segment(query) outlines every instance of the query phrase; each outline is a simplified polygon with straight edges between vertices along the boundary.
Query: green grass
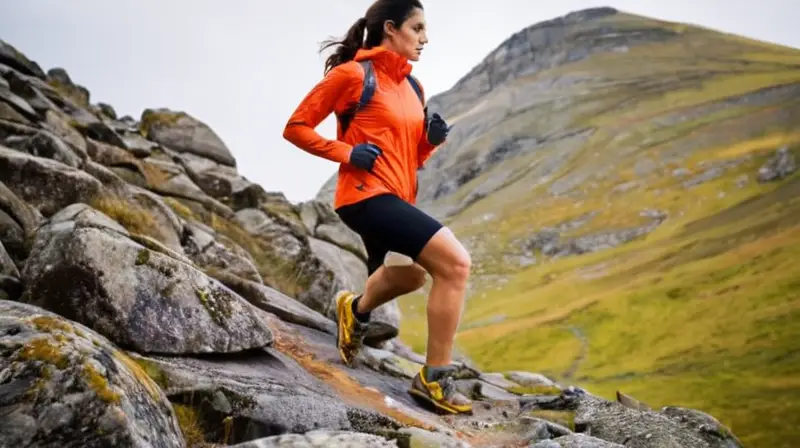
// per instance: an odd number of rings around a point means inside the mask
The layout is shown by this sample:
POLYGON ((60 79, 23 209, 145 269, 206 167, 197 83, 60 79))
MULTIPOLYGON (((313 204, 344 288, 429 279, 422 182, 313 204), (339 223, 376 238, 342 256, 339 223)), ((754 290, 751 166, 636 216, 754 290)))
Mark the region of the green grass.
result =
MULTIPOLYGON (((763 102, 741 102, 720 108, 719 101, 775 86, 800 82, 800 51, 687 27, 678 39, 631 49, 628 53, 601 54, 516 81, 521 85, 579 72, 603 80, 552 93, 573 106, 557 110, 541 106, 492 129, 461 152, 475 158, 501 136, 528 129, 531 136, 566 129, 596 128, 591 138, 573 149, 565 165, 546 183, 533 187, 541 178, 534 163, 565 152, 569 145, 563 142, 511 160, 474 180, 439 202, 457 204, 486 179, 504 168, 515 168, 515 178, 506 187, 456 214, 447 223, 470 248, 474 263, 470 292, 456 344, 485 371, 529 370, 544 373, 569 384, 579 385, 612 400, 617 389, 656 408, 666 405, 686 406, 709 412, 731 428, 747 447, 788 448, 800 435, 800 373, 800 225, 800 172, 777 183, 757 183, 758 170, 778 147, 788 145, 800 161, 800 99, 786 96, 763 102), (523 269, 506 257, 521 254, 520 242, 538 230, 594 212, 594 218, 572 233, 578 235, 647 223, 640 213, 644 208, 665 211, 670 218, 646 237, 606 251, 552 260, 540 256, 537 264, 523 269), (705 163, 735 162, 718 177, 687 190, 682 183, 708 169, 705 163), (554 181, 577 175, 577 187, 558 197, 549 193, 554 181), (645 174, 637 173, 636 166, 649 159, 655 167, 645 174), (613 192, 615 186, 634 180, 638 185, 625 192, 613 192), (690 174, 682 179, 672 174, 676 168, 686 168, 690 174), (490 213, 496 217, 487 223, 480 218, 490 213)), ((425 352, 425 294, 421 292, 400 299, 403 320, 399 337, 418 351, 425 352)))

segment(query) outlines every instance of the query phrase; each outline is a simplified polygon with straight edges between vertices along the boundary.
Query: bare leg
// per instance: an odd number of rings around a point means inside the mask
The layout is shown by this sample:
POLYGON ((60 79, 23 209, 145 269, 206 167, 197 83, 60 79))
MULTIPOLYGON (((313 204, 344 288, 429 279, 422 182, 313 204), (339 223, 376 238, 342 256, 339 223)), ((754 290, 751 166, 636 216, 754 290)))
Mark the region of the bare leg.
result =
POLYGON ((409 293, 415 291, 423 286, 425 282, 425 270, 418 265, 414 264, 409 266, 391 266, 393 267, 382 266, 371 275, 368 280, 363 295, 359 300, 356 308, 359 313, 365 313, 374 309, 382 305, 395 298, 409 293))
POLYGON ((452 349, 457 328, 461 318, 469 273, 471 265, 471 260, 466 250, 449 229, 445 227, 435 234, 425 247, 418 258, 418 263, 433 276, 433 282, 428 301, 427 312, 428 328, 427 355, 426 364, 432 367, 444 366, 452 363, 452 349))

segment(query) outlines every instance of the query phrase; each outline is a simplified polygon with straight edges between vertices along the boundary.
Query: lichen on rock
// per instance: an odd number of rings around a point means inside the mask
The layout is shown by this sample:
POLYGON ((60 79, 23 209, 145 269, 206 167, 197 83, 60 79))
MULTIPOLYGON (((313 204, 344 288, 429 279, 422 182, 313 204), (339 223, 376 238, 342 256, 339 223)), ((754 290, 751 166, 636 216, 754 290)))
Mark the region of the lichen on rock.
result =
POLYGON ((50 446, 54 445, 138 447, 149 446, 164 448, 186 446, 170 404, 159 388, 106 339, 90 329, 34 306, 21 303, 0 300, 0 345, 3 349, 0 365, 3 380, 0 386, 0 410, 7 424, 0 425, 0 446, 50 446))

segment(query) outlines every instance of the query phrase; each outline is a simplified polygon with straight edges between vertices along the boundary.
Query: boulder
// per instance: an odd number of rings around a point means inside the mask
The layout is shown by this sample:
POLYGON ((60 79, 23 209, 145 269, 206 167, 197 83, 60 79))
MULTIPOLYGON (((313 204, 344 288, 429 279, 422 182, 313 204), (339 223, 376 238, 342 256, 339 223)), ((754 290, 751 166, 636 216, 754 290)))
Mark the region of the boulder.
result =
POLYGON ((267 346, 273 341, 271 331, 258 316, 254 307, 238 295, 217 281, 208 277, 189 263, 144 239, 132 240, 127 231, 105 215, 83 204, 74 204, 58 213, 38 231, 32 250, 23 271, 26 288, 22 300, 42 307, 87 325, 123 347, 146 353, 150 352, 179 354, 235 352, 267 346))
POLYGON ((163 108, 158 109, 148 109, 142 112, 141 125, 145 136, 150 140, 179 152, 190 153, 213 160, 224 165, 235 167, 236 161, 227 147, 217 134, 208 126, 192 116, 184 112, 178 112, 163 108))
POLYGON ((72 125, 74 119, 60 110, 55 109, 45 111, 45 120, 42 124, 43 128, 48 130, 62 139, 83 159, 86 159, 87 145, 85 137, 72 125))
POLYGON ((0 180, 22 200, 34 206, 45 216, 51 216, 59 210, 72 203, 89 201, 103 189, 103 185, 97 179, 82 171, 54 160, 30 155, 0 145, 0 180))
POLYGON ((628 445, 619 444, 610 442, 584 434, 572 434, 559 437, 549 440, 543 440, 531 445, 530 448, 623 448, 628 445))
POLYGON ((45 130, 39 130, 36 134, 29 136, 18 136, 10 137, 5 140, 5 144, 9 147, 34 156, 55 160, 73 168, 82 168, 86 154, 78 154, 62 140, 50 132, 45 130))
POLYGON ((331 430, 315 430, 302 434, 288 434, 268 437, 254 440, 234 445, 230 448, 278 448, 285 447, 308 448, 340 448, 361 447, 389 448, 400 446, 394 441, 378 436, 351 431, 331 430))
POLYGON ((36 77, 41 79, 45 79, 46 75, 38 64, 27 57, 13 46, 0 38, 0 63, 4 64, 27 75, 36 77))
MULTIPOLYGON (((22 98, 13 93, 9 88, 0 87, 0 101, 10 106, 15 113, 22 117, 22 123, 26 125, 25 121, 32 122, 38 119, 37 113, 29 103, 22 98)), ((20 121, 19 118, 12 121, 20 121)))
POLYGON ((276 290, 260 283, 241 278, 228 272, 217 272, 215 277, 238 294, 245 298, 255 306, 277 316, 284 321, 293 323, 322 331, 332 335, 336 334, 336 323, 316 311, 276 290))
POLYGON ((28 239, 34 232, 43 218, 40 212, 21 199, 2 182, 0 182, 0 241, 16 265, 21 266, 29 251, 28 239))
POLYGON ((157 385, 127 356, 101 335, 82 325, 28 304, 0 300, 0 346, 4 352, 0 362, 1 381, 0 386, 0 409, 4 422, 0 427, 0 446, 86 446, 181 448, 186 445, 171 405, 157 385))
POLYGON ((206 270, 221 270, 243 279, 259 283, 263 283, 255 263, 248 253, 234 242, 228 240, 225 245, 217 241, 218 236, 211 229, 207 230, 195 223, 187 223, 183 237, 186 254, 192 259, 194 263, 206 270), (228 248, 232 246, 240 250, 234 251, 228 248))

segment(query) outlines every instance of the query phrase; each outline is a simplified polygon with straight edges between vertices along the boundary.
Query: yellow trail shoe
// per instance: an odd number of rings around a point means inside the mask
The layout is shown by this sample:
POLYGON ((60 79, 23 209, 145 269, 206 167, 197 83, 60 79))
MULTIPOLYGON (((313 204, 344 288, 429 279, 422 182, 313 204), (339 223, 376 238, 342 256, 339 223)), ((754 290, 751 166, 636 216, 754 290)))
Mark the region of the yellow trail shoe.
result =
POLYGON ((472 402, 462 394, 457 391, 453 375, 456 370, 454 366, 431 368, 423 366, 412 381, 411 387, 407 392, 415 398, 433 406, 437 412, 445 414, 472 414, 472 402))
POLYGON ((337 294, 336 301, 337 331, 337 347, 341 358, 346 365, 352 366, 353 362, 361 347, 363 339, 367 329, 367 323, 362 322, 357 319, 354 313, 353 304, 355 296, 352 292, 346 291, 342 291, 337 294))

